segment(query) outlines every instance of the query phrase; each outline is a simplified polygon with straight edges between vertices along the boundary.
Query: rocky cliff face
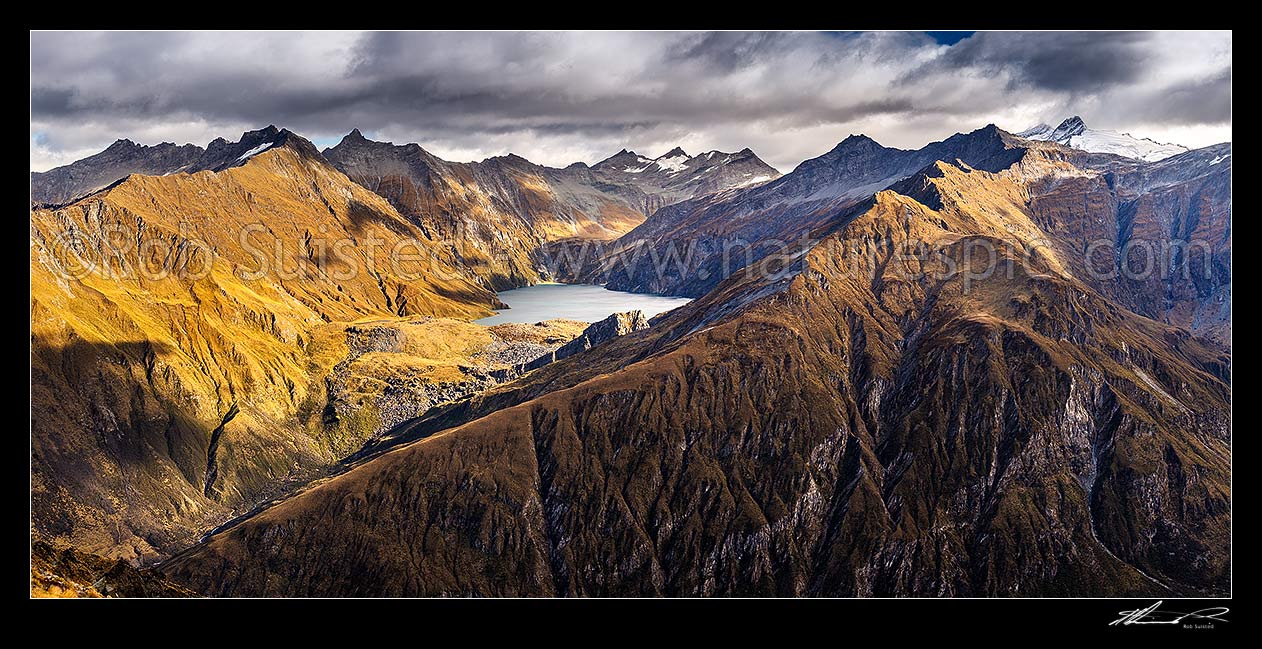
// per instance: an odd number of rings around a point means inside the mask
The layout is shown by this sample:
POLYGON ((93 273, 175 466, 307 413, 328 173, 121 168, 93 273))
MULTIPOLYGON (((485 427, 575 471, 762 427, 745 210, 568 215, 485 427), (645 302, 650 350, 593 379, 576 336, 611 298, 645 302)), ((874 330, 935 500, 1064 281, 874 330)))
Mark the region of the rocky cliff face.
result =
POLYGON ((1068 261, 1036 243, 1046 233, 1022 206, 1030 190, 1029 168, 993 173, 960 164, 937 164, 825 225, 826 234, 804 254, 783 259, 777 276, 734 276, 643 332, 621 337, 396 429, 395 442, 339 476, 286 500, 162 565, 171 576, 209 595, 1158 595, 1226 592, 1229 576, 1230 357, 1222 349, 1111 303, 1072 274, 1068 261), (1001 240, 1018 244, 997 247, 999 272, 981 275, 982 249, 1001 240), (929 242, 934 254, 908 257, 891 254, 912 241, 929 242))
POLYGON ((1032 191, 1028 209, 1051 236, 1050 241, 1074 267, 1074 274, 1111 299, 1140 314, 1179 326, 1227 346, 1231 341, 1231 145, 1227 143, 1175 156, 1154 164, 1110 165, 1101 173, 1043 184, 1032 191))
POLYGON ((132 174, 163 175, 188 169, 204 152, 201 147, 189 144, 178 146, 172 143, 144 146, 125 139, 120 139, 100 153, 49 171, 31 173, 31 203, 51 205, 67 203, 102 189, 132 174))

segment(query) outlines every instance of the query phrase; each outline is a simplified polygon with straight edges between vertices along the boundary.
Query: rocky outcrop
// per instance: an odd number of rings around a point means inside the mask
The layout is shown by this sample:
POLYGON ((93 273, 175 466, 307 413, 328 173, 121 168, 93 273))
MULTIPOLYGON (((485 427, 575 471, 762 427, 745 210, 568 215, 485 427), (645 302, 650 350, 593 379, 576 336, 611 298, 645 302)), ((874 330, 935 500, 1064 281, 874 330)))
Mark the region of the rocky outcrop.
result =
POLYGON ((527 373, 568 357, 590 349, 615 338, 649 328, 649 323, 640 310, 611 314, 610 316, 585 328, 578 336, 561 346, 543 346, 525 347, 517 346, 517 354, 527 354, 530 360, 522 360, 504 368, 493 370, 488 375, 497 382, 502 382, 516 379, 527 373))
POLYGON ((588 350, 595 346, 621 336, 649 328, 649 323, 641 311, 636 310, 628 312, 612 314, 604 320, 594 323, 586 329, 578 337, 552 352, 540 356, 525 365, 521 371, 529 371, 588 350))
MULTIPOLYGON (((423 415, 431 409, 474 394, 521 375, 525 362, 552 353, 582 332, 583 322, 551 320, 528 325, 508 324, 488 327, 452 319, 414 318, 360 323, 346 327, 347 356, 335 365, 325 380, 327 396, 322 418, 324 426, 359 431, 346 436, 358 444, 378 438, 401 422, 423 415)), ((347 446, 340 452, 348 453, 356 448, 347 446)))

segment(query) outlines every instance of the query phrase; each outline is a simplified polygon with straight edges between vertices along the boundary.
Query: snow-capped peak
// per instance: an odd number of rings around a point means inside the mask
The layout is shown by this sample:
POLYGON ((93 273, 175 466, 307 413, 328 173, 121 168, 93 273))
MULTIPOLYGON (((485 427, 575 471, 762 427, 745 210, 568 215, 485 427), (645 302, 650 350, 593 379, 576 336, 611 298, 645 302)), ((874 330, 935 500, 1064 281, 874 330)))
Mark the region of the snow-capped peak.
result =
POLYGON ((1016 134, 1020 137, 1035 140, 1045 140, 1048 135, 1053 131, 1052 127, 1045 123, 1039 123, 1039 124, 1031 128, 1016 134))
POLYGON ((1100 153, 1107 153, 1152 162, 1186 152, 1188 148, 1178 144, 1160 143, 1147 138, 1137 138, 1129 134, 1088 128, 1080 117, 1074 116, 1063 121, 1054 130, 1044 123, 1016 134, 1029 140, 1050 141, 1081 150, 1100 153))
POLYGON ((645 157, 641 155, 626 153, 626 155, 635 155, 632 163, 623 167, 622 171, 629 173, 641 173, 647 170, 656 163, 654 160, 645 157))

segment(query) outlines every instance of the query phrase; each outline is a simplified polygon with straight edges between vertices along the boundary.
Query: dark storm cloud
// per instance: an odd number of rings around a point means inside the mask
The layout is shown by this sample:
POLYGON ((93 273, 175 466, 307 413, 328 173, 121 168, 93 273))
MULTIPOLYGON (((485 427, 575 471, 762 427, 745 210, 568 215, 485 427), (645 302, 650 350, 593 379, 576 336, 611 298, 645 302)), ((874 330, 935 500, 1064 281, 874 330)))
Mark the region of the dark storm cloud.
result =
POLYGON ((666 62, 695 63, 713 71, 728 73, 754 64, 761 58, 790 45, 791 34, 772 32, 744 33, 731 32, 713 32, 698 35, 675 44, 667 49, 665 58, 666 62))
MULTIPOLYGON (((961 41, 940 59, 941 67, 973 69, 994 73, 1008 72, 1013 85, 1068 92, 1094 91, 1107 87, 1136 81, 1147 69, 1151 62, 1150 44, 1154 35, 1140 32, 1103 33, 1099 32, 1052 32, 1030 33, 992 32, 977 34, 961 41)), ((931 65, 923 74, 933 71, 931 65)))
POLYGON ((33 115, 44 116, 55 116, 59 117, 71 114, 75 110, 71 105, 76 91, 72 88, 33 87, 31 91, 31 110, 33 115))
POLYGON ((663 151, 679 143, 689 150, 752 148, 786 171, 803 158, 819 154, 850 133, 865 132, 888 145, 913 146, 992 121, 1012 129, 1078 112, 1093 126, 1152 131, 1182 125, 1230 125, 1230 34, 978 33, 948 46, 923 33, 257 33, 119 33, 34 33, 31 40, 32 166, 47 168, 101 148, 117 138, 204 142, 274 122, 318 140, 331 141, 355 126, 384 139, 420 142, 438 154, 467 159, 512 152, 549 164, 596 160, 623 147, 663 151))

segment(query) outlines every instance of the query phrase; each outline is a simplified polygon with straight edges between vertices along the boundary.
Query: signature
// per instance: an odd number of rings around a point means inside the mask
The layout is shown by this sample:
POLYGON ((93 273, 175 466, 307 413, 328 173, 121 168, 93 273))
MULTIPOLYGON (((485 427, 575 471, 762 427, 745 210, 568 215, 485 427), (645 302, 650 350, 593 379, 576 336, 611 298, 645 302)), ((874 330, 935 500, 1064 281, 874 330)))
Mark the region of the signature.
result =
POLYGON ((1154 624, 1177 625, 1187 621, 1191 622, 1204 621, 1212 622, 1216 621, 1227 622, 1222 616, 1230 611, 1225 607, 1211 607, 1188 613, 1158 610, 1164 602, 1160 600, 1145 608, 1119 612, 1123 616, 1109 624, 1111 625, 1154 624))

